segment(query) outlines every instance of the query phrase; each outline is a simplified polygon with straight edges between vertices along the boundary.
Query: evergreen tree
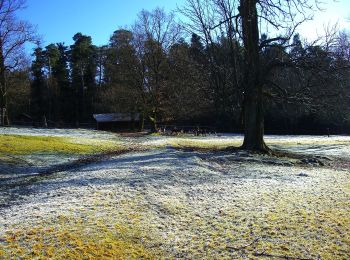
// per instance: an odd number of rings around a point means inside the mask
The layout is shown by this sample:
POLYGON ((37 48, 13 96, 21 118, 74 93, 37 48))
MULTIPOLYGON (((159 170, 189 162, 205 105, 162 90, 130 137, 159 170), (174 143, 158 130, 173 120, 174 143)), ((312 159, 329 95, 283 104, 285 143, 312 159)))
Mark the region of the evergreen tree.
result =
POLYGON ((43 53, 45 57, 46 68, 47 76, 47 92, 48 114, 48 119, 51 121, 57 122, 59 118, 60 106, 59 98, 60 94, 60 87, 58 83, 54 74, 54 71, 57 66, 60 54, 58 49, 55 44, 51 44, 46 47, 43 53))
POLYGON ((77 127, 82 120, 87 121, 93 120, 91 116, 93 111, 94 96, 96 87, 96 82, 97 60, 96 62, 97 54, 97 47, 92 44, 92 40, 90 36, 83 35, 80 33, 78 33, 73 36, 74 43, 71 47, 70 57, 70 61, 72 82, 72 86, 75 91, 75 122, 77 127))
POLYGON ((47 105, 47 89, 46 80, 44 72, 45 64, 45 56, 42 48, 38 47, 34 51, 35 60, 33 61, 31 69, 33 79, 31 86, 31 113, 33 118, 36 123, 40 122, 41 126, 47 126, 46 117, 48 110, 47 105))
POLYGON ((110 39, 109 45, 105 52, 106 56, 104 62, 103 76, 105 85, 105 87, 101 93, 100 109, 110 112, 122 112, 129 113, 136 112, 138 109, 139 97, 137 89, 137 58, 135 52, 134 46, 132 45, 133 35, 131 31, 121 29, 114 32, 110 39))

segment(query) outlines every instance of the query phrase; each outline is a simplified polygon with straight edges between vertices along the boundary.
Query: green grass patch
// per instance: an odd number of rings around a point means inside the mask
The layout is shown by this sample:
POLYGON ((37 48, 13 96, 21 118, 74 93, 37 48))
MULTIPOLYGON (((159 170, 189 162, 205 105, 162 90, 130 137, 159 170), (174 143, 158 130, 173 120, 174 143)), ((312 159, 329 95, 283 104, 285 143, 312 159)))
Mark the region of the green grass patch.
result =
POLYGON ((0 154, 21 155, 26 155, 34 153, 54 153, 77 154, 91 154, 93 153, 107 151, 120 148, 120 144, 114 141, 110 141, 102 140, 101 141, 83 140, 71 138, 60 137, 38 136, 12 135, 0 135, 0 154))
POLYGON ((230 147, 239 147, 241 144, 241 142, 237 140, 227 140, 217 139, 219 140, 211 139, 202 139, 182 138, 173 138, 175 139, 170 139, 166 145, 170 145, 175 148, 187 148, 192 149, 217 150, 224 149, 230 147))

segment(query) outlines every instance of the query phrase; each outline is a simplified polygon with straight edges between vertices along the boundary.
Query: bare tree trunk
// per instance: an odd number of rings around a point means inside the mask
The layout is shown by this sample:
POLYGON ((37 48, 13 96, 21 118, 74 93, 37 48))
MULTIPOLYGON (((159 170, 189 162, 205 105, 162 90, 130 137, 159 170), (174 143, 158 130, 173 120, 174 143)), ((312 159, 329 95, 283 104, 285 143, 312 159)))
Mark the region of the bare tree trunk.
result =
POLYGON ((5 126, 6 125, 6 121, 7 103, 7 98, 6 79, 5 75, 6 71, 5 66, 5 61, 3 55, 3 47, 2 49, 3 44, 1 38, 0 41, 0 91, 1 89, 0 98, 0 108, 2 112, 1 119, 1 126, 5 126))
POLYGON ((264 134, 264 117, 262 97, 262 88, 258 87, 257 89, 251 89, 250 93, 246 95, 244 103, 244 140, 242 148, 249 150, 254 150, 261 151, 265 152, 269 150, 269 149, 265 143, 263 138, 264 134))
POLYGON ((80 68, 80 76, 81 84, 80 86, 76 86, 76 103, 75 112, 76 116, 75 120, 75 124, 77 128, 80 127, 80 121, 83 109, 84 103, 84 87, 85 83, 84 78, 84 70, 81 66, 80 68))
POLYGON ((43 115, 42 118, 42 127, 47 128, 48 126, 47 122, 46 115, 43 115))
POLYGON ((142 112, 142 116, 141 120, 140 131, 144 131, 145 118, 145 114, 146 114, 143 110, 142 112))
POLYGON ((256 4, 257 6, 257 0, 240 0, 240 13, 242 21, 242 26, 243 40, 245 52, 244 90, 245 88, 244 97, 244 140, 242 148, 244 149, 261 151, 266 152, 268 148, 265 143, 263 138, 264 134, 264 120, 263 103, 262 86, 260 78, 259 40, 258 18, 256 4))
POLYGON ((1 124, 2 126, 9 125, 8 111, 7 94, 6 77, 5 73, 6 73, 4 69, 0 69, 0 85, 1 91, 0 96, 1 94, 0 101, 0 107, 2 111, 1 124))
MULTIPOLYGON (((6 92, 5 87, 3 83, 4 83, 4 81, 0 79, 1 82, 0 83, 1 87, 0 85, 1 90, 0 97, 0 104, 1 116, 1 120, 0 124, 1 126, 5 126, 6 108, 6 92)), ((0 77, 1 78, 2 78, 1 74, 0 77)), ((2 74, 1 71, 0 73, 2 74)))
POLYGON ((155 110, 154 109, 153 114, 152 116, 149 116, 151 123, 151 132, 153 133, 157 132, 157 111, 155 110))

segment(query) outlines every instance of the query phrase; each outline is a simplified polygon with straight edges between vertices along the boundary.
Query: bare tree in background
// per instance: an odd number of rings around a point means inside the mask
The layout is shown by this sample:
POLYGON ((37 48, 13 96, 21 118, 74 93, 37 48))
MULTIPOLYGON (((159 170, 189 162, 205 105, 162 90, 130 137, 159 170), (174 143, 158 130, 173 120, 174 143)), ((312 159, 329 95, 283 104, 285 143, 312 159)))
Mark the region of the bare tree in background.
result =
POLYGON ((159 115, 161 112, 161 105, 167 68, 167 61, 166 57, 171 47, 180 38, 181 28, 175 21, 174 13, 167 14, 163 9, 158 8, 150 12, 145 10, 140 12, 138 19, 133 28, 134 42, 137 55, 140 62, 140 72, 139 89, 143 98, 145 114, 147 114, 152 124, 152 129, 154 132, 157 128, 157 123, 159 115))
POLYGON ((194 33, 199 36, 205 45, 205 52, 207 60, 209 78, 212 96, 215 109, 216 121, 219 126, 228 121, 238 121, 238 120, 226 118, 228 114, 239 114, 241 109, 242 90, 241 89, 242 74, 241 67, 242 60, 240 40, 235 23, 235 19, 228 19, 235 16, 238 7, 236 1, 218 0, 188 0, 186 5, 179 10, 186 18, 184 21, 184 26, 190 33, 194 33), (222 56, 222 48, 224 48, 226 53, 222 56))
POLYGON ((24 8, 25 0, 0 0, 0 93, 0 107, 2 112, 1 119, 1 125, 8 124, 8 118, 5 113, 7 106, 7 80, 6 78, 7 72, 14 70, 23 64, 21 63, 25 60, 24 47, 25 43, 30 42, 37 42, 38 38, 35 34, 35 28, 27 22, 19 20, 16 16, 16 13, 24 8))

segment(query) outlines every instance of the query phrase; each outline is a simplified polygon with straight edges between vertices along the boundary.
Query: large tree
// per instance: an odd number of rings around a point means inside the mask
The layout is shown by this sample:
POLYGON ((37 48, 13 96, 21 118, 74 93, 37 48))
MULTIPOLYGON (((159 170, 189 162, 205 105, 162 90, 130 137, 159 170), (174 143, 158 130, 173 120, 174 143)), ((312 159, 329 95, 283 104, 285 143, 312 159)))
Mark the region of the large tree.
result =
MULTIPOLYGON (((0 0, 0 108, 3 112, 7 107, 7 78, 8 72, 17 69, 23 62, 25 58, 24 50, 24 44, 28 42, 37 42, 37 38, 35 35, 33 26, 27 22, 19 20, 16 16, 17 12, 24 8, 25 0, 0 0)), ((9 122, 7 116, 2 116, 1 125, 9 122)))
POLYGON ((181 10, 184 15, 190 18, 190 30, 199 30, 206 41, 212 41, 213 37, 213 33, 221 33, 225 32, 229 39, 233 39, 231 46, 236 48, 235 53, 232 57, 233 61, 231 66, 236 66, 234 70, 236 74, 233 79, 237 81, 237 92, 243 90, 243 101, 242 110, 244 130, 244 140, 242 148, 250 150, 268 151, 269 150, 264 141, 264 89, 273 70, 279 66, 287 66, 283 60, 283 55, 271 60, 266 64, 262 63, 261 56, 265 48, 276 45, 286 48, 297 27, 303 22, 311 18, 308 14, 313 7, 312 3, 317 4, 317 0, 214 0, 187 0, 187 5, 181 10), (240 50, 237 47, 238 43, 242 43, 244 60, 243 65, 243 74, 236 69, 240 67, 237 64, 240 50), (270 38, 263 34, 264 29, 271 29, 272 27, 274 32, 270 38))
POLYGON ((243 148, 255 150, 268 150, 263 139, 264 131, 263 95, 263 92, 261 78, 259 51, 259 38, 258 15, 257 8, 258 0, 240 0, 239 14, 241 17, 241 23, 244 49, 245 61, 244 77, 243 81, 244 87, 244 103, 243 107, 244 111, 244 137, 243 148))
POLYGON ((244 76, 243 84, 244 88, 244 139, 243 148, 251 150, 267 151, 269 150, 264 141, 264 109, 263 105, 264 89, 268 84, 275 84, 268 80, 276 67, 289 67, 299 63, 299 59, 285 62, 285 55, 276 56, 265 64, 261 63, 261 52, 266 48, 277 46, 282 49, 286 49, 298 26, 312 17, 309 14, 313 7, 319 5, 318 0, 266 0, 262 1, 254 0, 240 0, 239 12, 236 16, 239 20, 243 42, 245 59, 244 76), (282 34, 269 38, 265 35, 261 38, 263 28, 260 24, 264 24, 265 28, 272 27, 277 31, 284 30, 282 34))

